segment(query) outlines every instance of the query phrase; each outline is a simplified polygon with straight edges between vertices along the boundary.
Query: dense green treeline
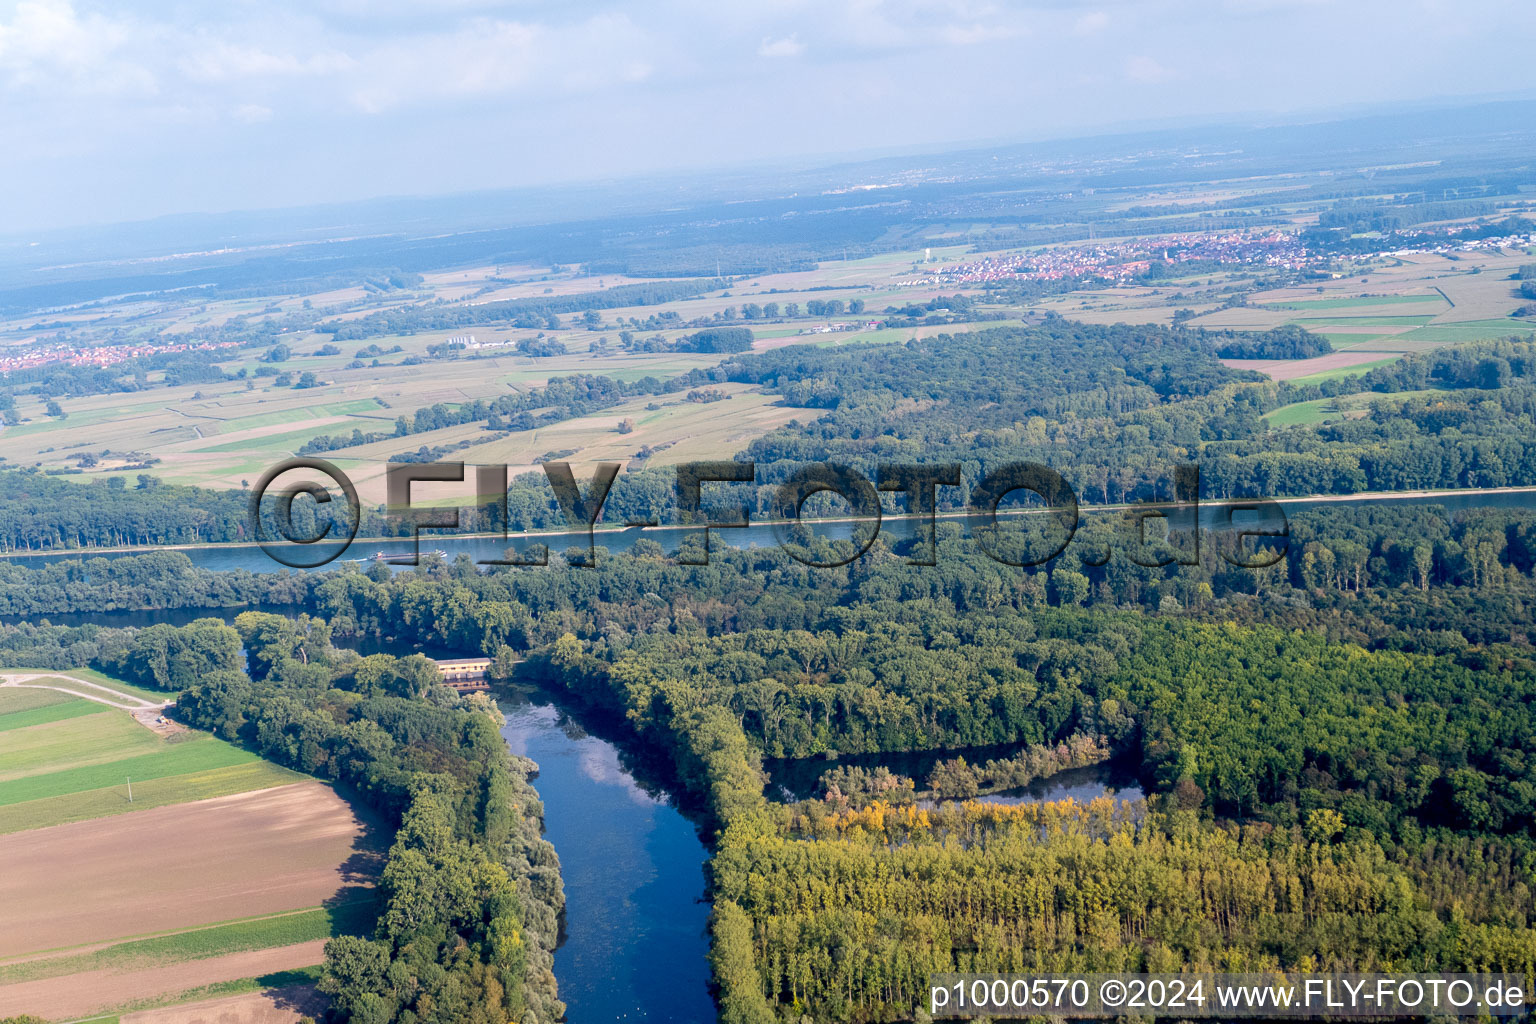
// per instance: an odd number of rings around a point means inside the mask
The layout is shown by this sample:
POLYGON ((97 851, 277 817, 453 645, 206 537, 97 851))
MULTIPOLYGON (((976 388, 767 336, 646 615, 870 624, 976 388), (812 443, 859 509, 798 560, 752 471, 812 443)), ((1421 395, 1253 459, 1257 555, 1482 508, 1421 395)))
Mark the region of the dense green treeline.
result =
POLYGON ((1081 734, 1102 735, 1137 753, 1144 784, 1224 816, 1291 825, 1318 808, 1339 812, 1343 823, 1391 842, 1405 823, 1483 833, 1525 833, 1536 818, 1536 769, 1524 752, 1536 744, 1536 675, 1529 666, 1480 670, 1424 655, 1368 651, 1311 634, 1274 629, 1037 610, 1027 617, 993 613, 903 621, 884 629, 850 615, 838 632, 761 631, 717 637, 653 635, 589 661, 569 657, 558 677, 570 693, 622 709, 639 729, 677 732, 678 710, 711 709, 771 756, 809 757, 826 752, 885 752, 1005 744, 1058 744, 1081 734))
POLYGON ((185 554, 173 550, 117 557, 92 557, 62 559, 32 568, 12 560, 0 561, 0 615, 39 617, 73 611, 103 611, 238 607, 251 604, 304 604, 315 584, 303 575, 284 570, 265 575, 242 570, 216 571, 196 568, 185 554))
POLYGON ((830 409, 815 424, 785 426, 748 447, 760 483, 777 483, 805 461, 848 461, 872 476, 876 462, 959 463, 963 486, 939 489, 940 508, 961 507, 980 474, 1008 461, 1036 461, 1055 468, 1073 485, 1080 500, 1105 502, 1150 497, 1178 464, 1199 463, 1207 497, 1273 497, 1297 494, 1513 485, 1536 483, 1536 462, 1524 441, 1536 425, 1536 346, 1528 342, 1484 342, 1409 358, 1350 382, 1300 386, 1279 382, 1233 383, 1246 378, 1218 364, 1209 350, 1214 341, 1197 332, 1081 325, 1053 320, 1038 328, 1007 328, 880 349, 779 350, 734 360, 721 367, 729 379, 757 383, 784 394, 787 402, 830 409), (1261 417, 1282 405, 1361 390, 1394 391, 1451 388, 1453 393, 1414 403, 1379 401, 1366 419, 1274 430, 1261 417))
POLYGON ((1142 805, 1116 807, 1108 801, 1023 806, 947 804, 936 810, 874 806, 819 822, 820 838, 809 839, 799 819, 772 831, 727 831, 712 867, 716 888, 715 961, 725 1020, 910 1020, 932 974, 957 971, 991 973, 1209 970, 1509 970, 1529 974, 1536 965, 1536 919, 1528 896, 1493 913, 1436 912, 1447 887, 1481 895, 1492 887, 1474 874, 1448 872, 1424 887, 1418 877, 1469 847, 1454 839, 1423 842, 1390 856, 1376 844, 1338 837, 1323 814, 1303 827, 1214 826, 1185 811, 1148 813, 1142 805))
POLYGON ((1316 357, 1335 351, 1328 338, 1293 325, 1261 333, 1239 333, 1224 332, 1211 340, 1210 345, 1218 356, 1224 359, 1303 359, 1316 357))
POLYGON ((155 483, 136 488, 103 480, 82 484, 29 471, 0 471, 0 544, 11 550, 41 550, 94 546, 200 543, 249 540, 246 522, 246 496, 237 492, 208 490, 155 483))
MULTIPOLYGON (((826 410, 812 423, 793 423, 753 442, 739 457, 755 461, 755 485, 733 484, 727 493, 759 519, 772 517, 778 486, 806 464, 831 460, 855 466, 873 480, 881 463, 959 464, 961 484, 936 489, 939 509, 961 509, 984 474, 1007 462, 1035 461, 1061 472, 1083 503, 1142 500, 1169 493, 1173 466, 1198 464, 1206 498, 1259 497, 1536 484, 1536 455, 1525 442, 1536 426, 1536 344, 1492 340, 1411 356, 1360 376, 1306 385, 1258 380, 1217 363, 1215 351, 1291 351, 1307 341, 1292 330, 1240 336, 1128 326, 1100 327, 1050 320, 1036 328, 1004 328, 895 346, 789 347, 735 357, 714 370, 694 372, 689 381, 717 378, 752 384, 782 394, 786 403, 826 410), (1263 416, 1285 405, 1362 392, 1382 393, 1362 419, 1274 429, 1263 416)), ((656 469, 624 473, 610 491, 602 521, 676 520, 674 474, 656 469)), ((544 479, 536 474, 515 480, 509 498, 509 522, 520 529, 565 525, 544 479)), ((819 495, 806 504, 806 515, 834 513, 844 506, 819 495)), ((906 508, 891 496, 887 510, 906 508)))
MULTIPOLYGON (((254 543, 249 512, 250 491, 213 489, 165 483, 149 474, 139 474, 137 484, 128 484, 120 477, 98 477, 82 484, 29 469, 0 471, 0 551, 47 552, 104 547, 195 545, 214 543, 254 543)), ((331 510, 304 499, 292 504, 292 525, 297 536, 318 536, 328 520, 335 536, 345 536, 352 519, 342 500, 331 510)), ((359 534, 363 536, 394 536, 405 532, 400 524, 386 518, 381 508, 363 508, 359 534)), ((275 515, 280 487, 273 487, 262 501, 263 539, 270 540, 282 537, 275 515)))
POLYGON ((1473 388, 1488 390, 1506 386, 1517 378, 1529 379, 1536 375, 1536 346, 1528 341, 1504 340, 1445 347, 1426 352, 1409 354, 1389 364, 1369 370, 1360 378, 1367 391, 1391 392, 1432 388, 1466 389, 1473 388))
POLYGON ((704 742, 720 756, 682 778, 705 789, 721 834, 711 867, 716 903, 714 960, 724 1020, 907 1020, 927 975, 940 970, 1171 970, 1190 965, 1244 969, 1533 969, 1536 905, 1532 900, 1536 779, 1527 753, 1536 741, 1536 676, 1528 667, 1477 670, 1446 659, 1364 650, 1303 632, 1037 608, 1021 625, 1005 609, 950 618, 922 608, 882 634, 860 635, 899 611, 843 606, 836 631, 705 634, 689 617, 625 643, 613 630, 586 649, 570 635, 537 660, 549 679, 574 698, 625 711, 639 733, 662 745, 704 742), (753 756, 766 738, 824 733, 839 750, 878 750, 917 739, 948 747, 975 739, 974 726, 1063 739, 1097 727, 1135 750, 1158 814, 1116 824, 1108 807, 1058 811, 1063 822, 1009 821, 1040 809, 948 805, 840 811, 832 796, 786 809, 765 803, 753 756), (1057 642, 1064 663, 1039 663, 1041 640, 1057 642), (730 755, 737 730, 751 740, 744 757, 730 755), (704 731, 688 710, 714 710, 704 731), (997 681, 1011 667, 1020 685, 997 681))
POLYGON ((542 835, 542 807, 528 780, 534 764, 510 755, 499 734, 500 714, 483 698, 462 698, 440 684, 436 667, 422 657, 359 656, 331 648, 325 623, 247 612, 221 629, 246 646, 254 672, 210 671, 178 698, 178 714, 193 725, 242 741, 270 759, 346 785, 400 826, 382 872, 383 911, 373 938, 339 938, 327 944, 322 989, 332 996, 340 1019, 363 1023, 556 1021, 562 1013, 550 967, 562 895, 556 855, 542 835))
MULTIPOLYGON (((384 565, 311 573, 198 570, 179 552, 56 561, 36 568, 0 561, 0 615, 31 617, 124 609, 231 608, 267 604, 324 612, 342 631, 414 636, 447 646, 478 650, 489 639, 522 647, 550 643, 568 628, 595 637, 615 627, 637 631, 688 606, 710 632, 755 628, 814 628, 838 603, 889 604, 920 602, 951 610, 1055 606, 1140 607, 1314 629, 1364 645, 1457 654, 1500 643, 1529 649, 1528 609, 1536 597, 1536 518, 1526 510, 1486 508, 1451 514, 1438 505, 1365 502, 1341 507, 1313 507, 1292 515, 1285 562, 1268 571, 1242 569, 1223 560, 1220 536, 1203 535, 1199 564, 1142 565, 1163 548, 1139 543, 1118 516, 1088 515, 1060 559, 1030 570, 994 563, 956 524, 940 521, 935 566, 908 565, 905 558, 922 553, 903 537, 910 524, 892 526, 861 560, 839 570, 809 570, 776 548, 735 551, 716 544, 707 567, 673 565, 657 543, 642 538, 629 556, 600 553, 597 570, 575 570, 555 553, 550 568, 480 574, 468 560, 446 564, 427 555, 421 569, 395 575, 384 565), (442 590, 425 584, 446 581, 499 612, 491 634, 462 612, 442 609, 442 590)), ((1190 552, 1190 538, 1179 534, 1169 552, 1190 552)), ((696 538, 684 542, 697 555, 696 538)))
MULTIPOLYGON (((1514 635, 1531 595, 1524 548, 1495 554, 1499 583, 1388 586, 1292 588, 1318 604, 1305 610, 1277 588, 1183 612, 1214 624, 1145 621, 1051 605, 1052 575, 1017 573, 1011 586, 994 563, 972 556, 924 569, 887 553, 865 571, 804 569, 775 551, 743 552, 702 568, 670 566, 654 555, 609 557, 603 570, 481 574, 469 566, 439 566, 386 579, 352 571, 281 579, 343 636, 405 636, 467 651, 550 649, 566 632, 583 653, 567 685, 571 691, 663 734, 697 731, 674 726, 676 715, 725 716, 769 757, 1061 742, 1077 734, 1104 735, 1124 745, 1141 729, 1145 773, 1170 787, 1187 777, 1225 811, 1248 817, 1357 796, 1350 824, 1390 827, 1406 812, 1436 823, 1504 831, 1533 807, 1519 794, 1523 776, 1506 752, 1532 740, 1524 720, 1499 709, 1523 702, 1531 647, 1514 635), (1236 745, 1233 763, 1201 750, 1211 739, 1197 726, 1237 737, 1238 723, 1207 717, 1177 718, 1175 705, 1153 716, 1159 686, 1186 695, 1198 686, 1187 675, 1202 657, 1230 687, 1245 686, 1270 698, 1295 684, 1304 690, 1269 712, 1277 724, 1286 708, 1310 708, 1311 724, 1291 723, 1236 745), (1356 728, 1354 686, 1396 740, 1365 766, 1351 760, 1356 728), (1222 620, 1249 622, 1267 599, 1278 624, 1314 630, 1307 633, 1244 629, 1260 647, 1235 649, 1222 620), (1383 651, 1364 662, 1340 660, 1353 623, 1369 623, 1383 651), (1438 608, 1446 630, 1393 629, 1394 615, 1409 625, 1425 607, 1438 608), (1486 637, 1483 610, 1503 598, 1507 633, 1486 637), (1317 681, 1285 667, 1290 659, 1319 667, 1317 681), (1451 657, 1429 660, 1406 651, 1439 649, 1451 657), (1386 693, 1419 700, 1390 708, 1386 693), (1464 602, 1429 601, 1464 589, 1464 602), (1439 765, 1432 779, 1412 777, 1427 765, 1439 765)), ((7 661, 26 664, 84 662, 144 683, 175 689, 203 673, 233 668, 237 652, 207 621, 181 630, 7 627, 7 661)), ((1383 536, 1398 536, 1399 515, 1377 526, 1383 536)), ((1530 521, 1512 520, 1516 540, 1529 537, 1530 521)), ((1489 527, 1478 518, 1460 532, 1489 527)))

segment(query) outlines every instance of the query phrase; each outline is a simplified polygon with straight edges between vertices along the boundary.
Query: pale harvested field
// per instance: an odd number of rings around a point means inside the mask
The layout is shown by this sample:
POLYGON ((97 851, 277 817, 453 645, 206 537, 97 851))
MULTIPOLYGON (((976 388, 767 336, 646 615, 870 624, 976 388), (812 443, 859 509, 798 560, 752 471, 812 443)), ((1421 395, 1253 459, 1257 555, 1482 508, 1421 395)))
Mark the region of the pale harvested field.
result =
POLYGON ((121 1024, 295 1024, 303 1014, 318 1017, 328 1003, 325 997, 318 995, 312 985, 286 987, 265 992, 244 994, 125 1014, 120 1018, 121 1024))
POLYGON ((1057 307, 1062 315, 1085 323, 1109 325, 1118 323, 1137 324, 1156 324, 1171 325, 1174 307, 1166 305, 1130 308, 1073 310, 1057 307))
POLYGON ((487 439, 456 451, 449 458, 467 463, 463 483, 420 483, 412 486, 412 503, 424 506, 457 498, 467 501, 474 490, 474 465, 507 465, 510 475, 539 470, 534 460, 550 452, 572 452, 562 459, 578 467, 583 480, 590 476, 590 464, 603 461, 630 462, 642 447, 668 445, 644 464, 652 468, 684 461, 728 458, 751 441, 792 420, 813 421, 825 411, 781 404, 777 398, 738 383, 711 385, 733 397, 714 403, 688 403, 681 393, 640 397, 586 417, 570 419, 532 430, 514 432, 498 439, 479 423, 466 424, 340 450, 324 455, 349 475, 364 502, 383 502, 386 491, 384 475, 388 457, 398 451, 487 439), (626 435, 616 429, 623 419, 635 420, 635 429, 626 435))
POLYGON ((822 411, 779 404, 777 397, 760 393, 741 384, 726 383, 714 386, 733 397, 713 403, 690 403, 679 394, 644 397, 588 417, 566 420, 537 430, 516 432, 507 438, 468 448, 455 456, 473 464, 507 464, 513 474, 535 470, 533 459, 548 451, 576 450, 568 458, 573 464, 606 461, 628 462, 643 446, 673 445, 646 462, 648 466, 670 465, 679 461, 728 458, 753 439, 796 418, 806 422, 823 415, 822 411), (617 423, 625 418, 635 419, 635 429, 627 435, 617 432, 617 423), (649 404, 661 405, 658 410, 647 410, 649 404))
POLYGON ((1331 324, 1318 329, 1320 333, 1333 334, 1392 335, 1405 333, 1417 329, 1412 325, 1382 325, 1378 326, 1360 325, 1352 325, 1347 323, 1331 324))
MULTIPOLYGON (((274 972, 312 966, 323 961, 324 939, 310 942, 208 958, 149 969, 100 970, 0 987, 0 1015, 31 1013, 54 1019, 70 1019, 150 999, 165 993, 177 993, 217 983, 261 976, 274 972)), ((222 1017, 172 1017, 167 1020, 189 1023, 194 1020, 225 1023, 222 1017)), ((281 1017, 250 1017, 251 1024, 292 1020, 281 1017)))
POLYGON ((1218 309, 1188 321, 1189 326, 1211 329, 1268 330, 1283 325, 1296 315, 1294 310, 1264 309, 1253 307, 1235 307, 1228 309, 1218 309))
POLYGON ((1389 353, 1348 350, 1310 359, 1288 360, 1222 359, 1223 364, 1234 369, 1253 370, 1263 373, 1275 380, 1289 380, 1329 371, 1381 360, 1389 353))
POLYGON ((1454 308, 1437 317, 1435 324, 1496 318, 1507 315, 1515 309, 1529 301, 1521 297, 1518 291, 1519 283, 1508 279, 1509 273, 1522 262, 1528 263, 1532 258, 1526 257, 1509 261, 1490 261, 1482 274, 1463 274, 1439 278, 1435 283, 1455 304, 1454 308))
POLYGON ((328 787, 315 781, 13 834, 0 841, 0 903, 5 919, 0 934, 0 958, 315 906, 366 875, 374 860, 364 822, 328 787))

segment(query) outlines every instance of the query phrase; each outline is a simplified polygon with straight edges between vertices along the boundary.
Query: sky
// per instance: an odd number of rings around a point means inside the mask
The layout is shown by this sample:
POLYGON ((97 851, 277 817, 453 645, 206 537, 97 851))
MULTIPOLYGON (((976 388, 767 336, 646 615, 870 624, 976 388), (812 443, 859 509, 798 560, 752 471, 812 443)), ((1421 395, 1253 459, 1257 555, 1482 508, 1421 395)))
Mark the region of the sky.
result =
POLYGON ((397 195, 425 195, 692 170, 760 161, 837 157, 948 144, 1068 137, 1182 119, 1234 120, 1438 97, 1518 94, 1535 88, 1536 3, 1508 0, 649 0, 634 3, 522 0, 223 0, 199 4, 144 0, 0 0, 0 235, 59 226, 137 220, 169 213, 257 209, 397 195))

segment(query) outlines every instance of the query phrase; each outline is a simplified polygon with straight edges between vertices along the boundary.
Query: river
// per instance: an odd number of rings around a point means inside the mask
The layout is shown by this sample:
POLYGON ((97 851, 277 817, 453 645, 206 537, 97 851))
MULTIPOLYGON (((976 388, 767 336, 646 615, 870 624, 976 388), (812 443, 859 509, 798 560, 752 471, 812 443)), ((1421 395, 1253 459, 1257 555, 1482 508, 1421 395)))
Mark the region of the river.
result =
MULTIPOLYGON (((534 783, 545 805, 546 835, 559 853, 567 901, 563 942, 555 954, 555 972, 572 1024, 618 1021, 650 1021, 695 1024, 716 1020, 709 979, 704 865, 709 855, 694 826, 638 764, 538 693, 501 689, 495 696, 508 721, 502 733, 512 751, 534 759, 541 767, 534 783)), ((1103 765, 1065 771, 1015 791, 982 797, 989 802, 1016 803, 1111 796, 1122 802, 1141 798, 1141 790, 1123 765, 1103 765)), ((837 761, 772 762, 773 778, 813 778, 837 761)), ((862 759, 914 770, 941 755, 879 755, 862 759)))
MULTIPOLYGON (((709 855, 695 828, 643 766, 629 761, 586 715, 579 721, 557 707, 549 695, 503 690, 496 695, 508 719, 503 734, 510 748, 541 765, 535 784, 545 805, 546 831, 560 858, 567 902, 562 942, 555 954, 555 970, 570 1022, 647 1021, 699 1024, 716 1019, 709 984, 705 864, 709 855)), ((1003 804, 1109 795, 1124 802, 1142 796, 1135 779, 1124 767, 1111 764, 1067 771, 1016 790, 982 798, 1003 804)), ((31 617, 69 625, 147 626, 157 623, 181 624, 208 615, 228 620, 241 609, 62 614, 31 617)), ((769 792, 780 799, 809 796, 819 775, 838 761, 771 761, 769 792)), ((254 546, 187 549, 192 562, 207 569, 269 571, 279 568, 254 546)), ((1448 513, 1475 506, 1530 507, 1534 496, 1528 493, 1394 499, 1446 506, 1448 513)), ((497 538, 432 538, 422 545, 481 558, 498 557, 505 545, 497 538)), ((842 758, 841 763, 884 764, 904 774, 926 779, 935 754, 842 758)), ((717 533, 718 538, 738 546, 777 543, 773 530, 762 526, 717 533)), ((416 650, 438 658, 458 653, 398 642, 359 645, 359 650, 401 654, 416 650)), ((599 537, 610 550, 625 550, 644 532, 631 530, 599 537)), ((354 548, 365 555, 379 549, 400 550, 402 543, 369 541, 354 548)), ((582 541, 579 534, 548 537, 555 549, 582 541)), ((1007 750, 961 751, 974 763, 1007 750)), ((20 558, 31 564, 80 554, 20 558)), ((851 524, 833 524, 827 532, 847 534, 851 524)), ((292 607, 272 607, 270 611, 292 615, 292 607)))
MULTIPOLYGON (((1476 507, 1536 509, 1536 490, 1497 490, 1401 496, 1363 495, 1278 501, 1288 517, 1307 510, 1332 506, 1421 504, 1442 506, 1448 515, 1476 507)), ((508 541, 499 537, 457 536, 429 530, 421 536, 420 549, 423 554, 439 548, 450 559, 465 553, 475 560, 502 559, 510 545, 524 553, 544 544, 557 553, 572 547, 586 547, 586 533, 554 533, 508 541)), ((197 567, 217 571, 241 569, 253 572, 275 572, 287 569, 254 544, 233 544, 179 548, 197 567)), ((614 552, 626 551, 642 537, 657 540, 670 552, 686 534, 698 535, 698 530, 633 528, 597 532, 595 543, 614 552)), ((413 551, 410 540, 396 539, 358 539, 341 556, 318 569, 334 569, 349 563, 371 566, 373 554, 408 555, 413 551)), ((771 525, 755 525, 744 528, 711 530, 711 544, 739 547, 763 547, 779 545, 779 537, 771 525)), ((93 557, 116 558, 165 548, 144 548, 132 550, 98 551, 83 549, 37 554, 11 554, 3 556, 19 564, 35 566, 72 558, 93 557)), ((1214 529, 1223 525, 1226 503, 1208 500, 1200 503, 1201 525, 1214 529)), ((817 535, 846 540, 856 525, 846 521, 830 521, 816 526, 817 535)), ((881 529, 899 540, 913 536, 914 522, 908 518, 891 518, 881 529)), ((1103 510, 1084 505, 1083 515, 1105 514, 1103 510)), ((312 550, 336 550, 321 544, 312 550)), ((963 521, 963 517, 945 517, 949 521, 963 521)))
MULTIPOLYGON (((551 695, 527 689, 500 689, 494 694, 507 720, 502 733, 511 751, 532 758, 540 767, 534 783, 544 804, 546 833, 559 855, 566 896, 566 913, 553 967, 571 1024, 626 1021, 702 1024, 716 1019, 709 983, 705 865, 709 854, 694 824, 677 807, 665 788, 664 771, 624 754, 614 741, 620 734, 591 713, 562 711, 551 695)), ((987 801, 1011 803, 1111 795, 1122 801, 1141 797, 1134 776, 1123 766, 1106 765, 1066 771, 1019 790, 982 797, 987 801)), ((786 800, 810 795, 820 774, 835 764, 883 764, 924 779, 938 758, 949 754, 899 754, 769 762, 770 794, 786 800)), ((203 616, 231 619, 240 609, 121 611, 46 616, 53 622, 72 625, 144 626, 159 623, 180 625, 203 616)), ((430 649, 396 641, 356 645, 361 651, 450 657, 463 652, 430 649)), ((1003 747, 958 752, 975 762, 1012 751, 1003 747)), ((292 608, 272 607, 270 611, 292 615, 292 608)))
POLYGON ((534 783, 545 805, 546 835, 559 854, 567 901, 563 941, 555 954, 554 970, 572 1024, 613 1021, 704 1022, 716 1019, 709 983, 704 866, 707 854, 694 826, 672 805, 666 793, 641 786, 613 744, 588 733, 577 722, 537 695, 500 691, 496 698, 508 720, 503 732, 511 751, 534 759, 541 767, 534 783))
MULTIPOLYGON (((694 825, 676 807, 658 779, 661 773, 624 757, 614 742, 589 733, 583 724, 554 705, 552 697, 535 691, 503 688, 494 694, 508 721, 502 732, 510 750, 538 762, 539 772, 534 784, 545 806, 546 835, 559 855, 566 896, 566 914, 553 968, 572 1024, 618 1021, 647 1021, 695 1024, 716 1019, 709 981, 704 865, 708 855, 694 825)), ((146 626, 162 623, 179 626, 207 616, 230 621, 241 609, 176 609, 58 614, 33 618, 65 625, 146 626)), ((441 658, 462 657, 466 653, 397 641, 342 641, 362 653, 421 654, 441 658)), ((585 725, 612 737, 602 722, 583 712, 585 725)), ((292 607, 256 608, 292 616, 292 607)))

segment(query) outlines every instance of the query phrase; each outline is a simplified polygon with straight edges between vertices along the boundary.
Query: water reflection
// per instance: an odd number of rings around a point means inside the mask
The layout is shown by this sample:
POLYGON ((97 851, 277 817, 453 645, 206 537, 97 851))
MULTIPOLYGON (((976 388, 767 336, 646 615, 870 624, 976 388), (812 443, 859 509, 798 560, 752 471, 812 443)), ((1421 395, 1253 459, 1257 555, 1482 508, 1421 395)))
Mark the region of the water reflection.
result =
POLYGON ((1118 803, 1129 803, 1143 799, 1144 793, 1133 775, 1111 762, 1106 764, 1070 769, 1039 779, 1024 787, 976 797, 978 801, 1007 805, 1031 804, 1069 799, 1084 802, 1102 797, 1111 797, 1118 803))
MULTIPOLYGON (((1013 756, 1019 749, 1015 744, 957 750, 848 755, 832 758, 792 759, 767 759, 763 764, 770 777, 769 791, 787 803, 819 796, 818 783, 823 773, 836 767, 887 768, 892 772, 915 779, 920 789, 939 761, 961 756, 972 765, 1013 756)), ((1025 786, 973 798, 985 802, 1011 805, 1070 799, 1085 801, 1108 796, 1123 804, 1144 798, 1132 761, 1115 760, 1100 764, 1064 770, 1032 781, 1025 786)), ((919 806, 933 806, 932 800, 923 800, 919 806)))
POLYGON ((563 943, 555 953, 555 970, 572 1024, 608 1021, 706 1022, 717 1016, 708 988, 707 904, 703 903, 705 850, 693 826, 669 801, 665 793, 637 781, 619 750, 536 696, 498 693, 498 702, 508 719, 503 734, 511 750, 540 763, 536 786, 545 805, 546 835, 559 853, 567 900, 563 943))

